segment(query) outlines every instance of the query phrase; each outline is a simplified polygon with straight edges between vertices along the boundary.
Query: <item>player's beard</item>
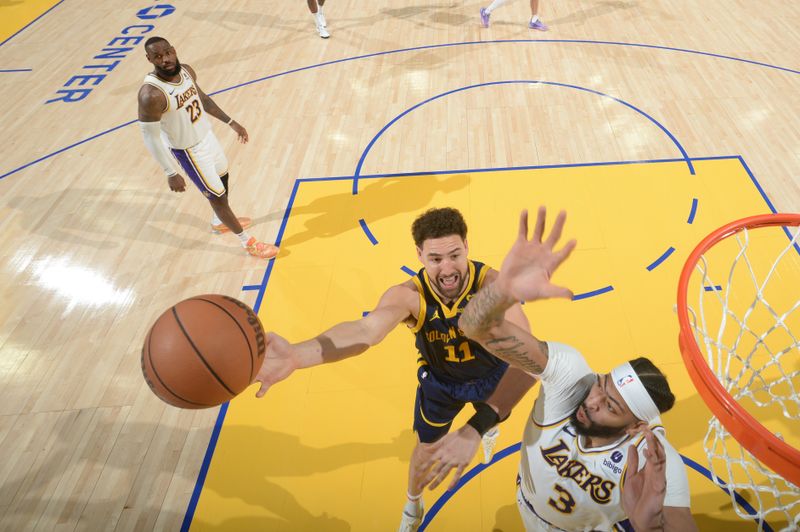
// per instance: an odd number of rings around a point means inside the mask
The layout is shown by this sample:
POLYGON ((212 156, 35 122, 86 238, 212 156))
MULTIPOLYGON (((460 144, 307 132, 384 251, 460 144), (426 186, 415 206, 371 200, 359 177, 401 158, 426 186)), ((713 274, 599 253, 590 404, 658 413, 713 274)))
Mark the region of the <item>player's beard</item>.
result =
POLYGON ((579 406, 570 417, 571 423, 575 430, 578 434, 585 437, 608 438, 617 436, 621 436, 625 433, 625 428, 617 427, 611 427, 594 423, 584 405, 584 401, 588 396, 588 392, 579 406), (578 419, 577 414, 579 408, 584 408, 584 414, 589 421, 587 425, 582 424, 578 419))
POLYGON ((157 75, 162 78, 166 79, 167 78, 171 78, 179 74, 181 70, 181 65, 180 61, 176 57, 175 65, 172 69, 166 70, 168 69, 163 69, 155 65, 155 70, 157 75))

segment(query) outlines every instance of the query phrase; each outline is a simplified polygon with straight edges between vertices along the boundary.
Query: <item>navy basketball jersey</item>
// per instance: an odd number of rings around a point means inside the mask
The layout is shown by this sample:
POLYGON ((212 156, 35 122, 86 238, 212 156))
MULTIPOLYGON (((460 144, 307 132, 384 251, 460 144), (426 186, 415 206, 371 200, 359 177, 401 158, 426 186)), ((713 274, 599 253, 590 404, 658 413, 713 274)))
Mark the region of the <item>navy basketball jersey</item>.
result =
POLYGON ((478 343, 467 338, 458 327, 458 319, 469 300, 482 286, 488 268, 482 263, 468 260, 469 282, 464 291, 450 306, 445 305, 431 287, 427 273, 423 267, 413 279, 420 294, 420 309, 417 323, 411 329, 416 335, 416 346, 423 360, 436 377, 451 381, 464 382, 486 377, 507 364, 487 351, 478 343))

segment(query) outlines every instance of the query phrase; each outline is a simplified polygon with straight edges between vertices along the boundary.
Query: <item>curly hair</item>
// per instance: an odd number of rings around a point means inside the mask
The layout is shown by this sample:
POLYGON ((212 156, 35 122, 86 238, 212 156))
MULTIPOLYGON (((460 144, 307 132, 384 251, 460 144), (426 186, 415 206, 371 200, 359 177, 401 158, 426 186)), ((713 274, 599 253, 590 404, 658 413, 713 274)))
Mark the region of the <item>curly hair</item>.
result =
POLYGON ((465 241, 467 233, 467 226, 463 217, 459 211, 453 208, 434 208, 427 211, 416 218, 412 225, 411 231, 416 246, 421 248, 425 240, 443 237, 453 235, 458 235, 465 241))
POLYGON ((668 411, 674 406, 675 401, 675 397, 671 390, 666 377, 648 358, 640 357, 629 362, 661 413, 668 411))

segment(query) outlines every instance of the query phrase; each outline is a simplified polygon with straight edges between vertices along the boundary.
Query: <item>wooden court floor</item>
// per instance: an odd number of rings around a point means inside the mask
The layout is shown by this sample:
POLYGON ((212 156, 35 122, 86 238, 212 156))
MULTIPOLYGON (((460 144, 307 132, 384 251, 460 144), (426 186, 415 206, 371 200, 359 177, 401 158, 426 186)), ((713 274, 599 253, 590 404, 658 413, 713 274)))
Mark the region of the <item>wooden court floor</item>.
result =
MULTIPOLYGON (((469 216, 474 257, 498 265, 515 210, 544 201, 569 208, 580 259, 565 274, 577 292, 615 285, 606 303, 591 298, 581 310, 558 303, 552 312, 586 325, 609 304, 619 321, 579 333, 563 319, 543 324, 552 335, 597 349, 592 365, 605 370, 625 348, 659 353, 674 381, 682 382, 670 293, 688 247, 717 222, 748 214, 800 210, 800 63, 800 8, 795 3, 586 1, 542 2, 541 14, 552 30, 535 34, 526 29, 527 3, 517 0, 495 11, 489 30, 478 27, 479 2, 362 2, 329 0, 326 11, 332 38, 319 39, 303 2, 254 1, 0 2, 0 81, 3 141, 0 146, 0 253, 3 278, 0 333, 0 530, 176 530, 190 526, 198 530, 380 530, 395 527, 404 491, 404 469, 414 441, 409 429, 414 357, 402 330, 389 337, 390 360, 376 352, 344 364, 301 373, 260 402, 247 395, 230 403, 215 445, 209 446, 220 410, 182 411, 165 406, 148 391, 138 365, 142 340, 153 319, 172 303, 198 293, 225 293, 259 307, 264 323, 297 341, 373 305, 381 286, 404 279, 399 265, 417 269, 406 227, 416 214, 432 205, 455 204, 469 216), (248 129, 251 141, 241 146, 222 123, 213 124, 230 160, 233 208, 254 218, 253 234, 267 240, 282 239, 283 252, 270 266, 244 255, 233 237, 210 235, 208 204, 194 189, 175 196, 145 150, 136 123, 136 92, 149 66, 140 45, 117 39, 137 33, 167 37, 218 104, 248 129), (629 258, 650 263, 668 242, 680 242, 652 279, 621 274, 629 258), (382 245, 380 257, 372 252, 358 219, 364 219, 382 245), (658 292, 649 305, 630 298, 640 283, 658 292), (356 403, 365 404, 352 425, 334 416, 356 403), (686 225, 691 198, 702 198, 697 226, 686 225), (682 218, 674 230, 665 219, 674 212, 682 218), (598 255, 598 270, 580 265, 598 255)), ((449 500, 427 527, 431 530, 521 530, 513 502, 514 454, 485 470, 449 500)), ((680 409, 665 418, 670 437, 695 459, 707 412, 692 388, 679 384, 680 409)), ((729 503, 694 479, 700 530, 755 529, 734 516, 729 503)), ((503 429, 502 448, 516 443, 527 401, 503 429)), ((426 494, 429 507, 443 494, 426 494)))

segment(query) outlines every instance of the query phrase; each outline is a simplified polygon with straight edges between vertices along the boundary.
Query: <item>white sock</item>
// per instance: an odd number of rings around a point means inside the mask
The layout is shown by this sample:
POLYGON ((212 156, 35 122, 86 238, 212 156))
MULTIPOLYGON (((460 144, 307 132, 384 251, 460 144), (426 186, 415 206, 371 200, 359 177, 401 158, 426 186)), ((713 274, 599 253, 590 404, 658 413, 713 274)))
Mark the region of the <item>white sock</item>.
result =
POLYGON ((314 14, 315 21, 318 26, 321 26, 323 18, 321 12, 319 12, 314 14))
POLYGON ((247 242, 248 242, 250 238, 249 234, 245 231, 244 230, 240 233, 235 235, 240 239, 242 246, 246 248, 247 246, 247 242))
POLYGON ((530 20, 531 23, 534 23, 539 20, 539 19, 538 15, 533 15, 530 20))
POLYGON ((318 14, 323 17, 324 17, 323 6, 319 5, 318 8, 318 14))
POLYGON ((221 225, 222 223, 222 222, 219 218, 215 212, 214 215, 211 221, 211 224, 214 225, 221 225))
POLYGON ((494 10, 507 2, 507 0, 493 0, 493 2, 484 10, 488 13, 490 13, 494 10))

